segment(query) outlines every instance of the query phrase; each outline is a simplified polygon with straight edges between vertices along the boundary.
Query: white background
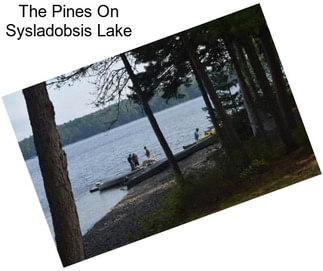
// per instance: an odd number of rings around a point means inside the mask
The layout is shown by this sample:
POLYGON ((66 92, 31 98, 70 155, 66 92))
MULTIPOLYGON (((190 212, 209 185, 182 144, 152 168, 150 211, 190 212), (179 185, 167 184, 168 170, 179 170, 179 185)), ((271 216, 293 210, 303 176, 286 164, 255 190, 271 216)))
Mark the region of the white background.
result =
MULTIPOLYGON (((113 270, 297 270, 322 270, 323 232, 322 214, 323 192, 322 177, 319 176, 190 223, 69 267, 70 270, 113 270)), ((219 1, 211 0, 189 1, 153 1, 149 0, 125 1, 72 0, 60 1, 68 6, 90 7, 94 10, 100 4, 105 3, 120 10, 120 16, 117 20, 107 19, 100 19, 101 24, 108 26, 113 23, 132 27, 134 35, 130 38, 39 39, 31 38, 18 41, 5 35, 5 26, 10 23, 25 25, 36 22, 53 23, 52 19, 29 20, 20 18, 20 11, 17 5, 23 1, 1 1, 0 7, 1 67, 1 96, 124 51, 258 3, 254 1, 219 1)), ((0 265, 1 270, 62 270, 58 255, 22 157, 2 101, 0 105, 1 134, 0 143, 0 178, 1 182, 0 197, 1 218, 0 239, 1 258, 0 265)), ((322 49, 322 8, 319 1, 260 1, 312 144, 319 164, 323 163, 322 124, 322 49)), ((74 24, 82 23, 95 25, 99 19, 94 15, 92 19, 72 19, 63 21, 74 24)), ((50 1, 30 1, 25 3, 49 7, 50 1)))

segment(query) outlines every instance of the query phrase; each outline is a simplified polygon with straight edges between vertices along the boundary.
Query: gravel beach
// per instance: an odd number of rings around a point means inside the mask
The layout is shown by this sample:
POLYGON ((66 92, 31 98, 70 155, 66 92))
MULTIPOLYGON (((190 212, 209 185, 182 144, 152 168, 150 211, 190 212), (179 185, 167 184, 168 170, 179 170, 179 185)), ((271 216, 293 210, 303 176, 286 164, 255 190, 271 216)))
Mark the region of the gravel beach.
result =
MULTIPOLYGON (((128 244, 131 236, 134 236, 138 228, 138 221, 143 217, 153 212, 160 207, 159 196, 163 191, 171 187, 176 183, 170 178, 171 172, 169 169, 160 173, 130 189, 128 195, 99 221, 95 224, 93 228, 83 236, 86 255, 89 258, 122 246, 128 244)), ((210 149, 206 148, 195 153, 189 157, 178 163, 183 172, 190 168, 195 168, 207 164, 207 154, 210 149)))

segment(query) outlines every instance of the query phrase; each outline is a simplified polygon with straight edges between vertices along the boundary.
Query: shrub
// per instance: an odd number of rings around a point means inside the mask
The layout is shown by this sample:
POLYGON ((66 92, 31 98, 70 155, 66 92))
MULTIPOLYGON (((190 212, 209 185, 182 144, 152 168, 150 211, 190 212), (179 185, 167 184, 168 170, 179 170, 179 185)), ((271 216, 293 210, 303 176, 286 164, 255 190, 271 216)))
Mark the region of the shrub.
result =
POLYGON ((260 160, 263 159, 270 162, 276 160, 281 157, 284 151, 284 147, 282 145, 278 145, 278 144, 268 146, 264 141, 264 140, 258 137, 253 137, 243 143, 243 147, 247 154, 248 154, 249 158, 251 161, 256 159, 260 160))
POLYGON ((251 164, 240 173, 240 178, 243 179, 247 179, 254 175, 258 173, 260 173, 265 169, 268 164, 264 159, 259 159, 261 160, 256 159, 252 161, 251 164))
POLYGON ((305 146, 310 147, 310 143, 306 132, 305 128, 302 123, 299 123, 297 127, 293 130, 293 138, 296 144, 300 146, 305 146))

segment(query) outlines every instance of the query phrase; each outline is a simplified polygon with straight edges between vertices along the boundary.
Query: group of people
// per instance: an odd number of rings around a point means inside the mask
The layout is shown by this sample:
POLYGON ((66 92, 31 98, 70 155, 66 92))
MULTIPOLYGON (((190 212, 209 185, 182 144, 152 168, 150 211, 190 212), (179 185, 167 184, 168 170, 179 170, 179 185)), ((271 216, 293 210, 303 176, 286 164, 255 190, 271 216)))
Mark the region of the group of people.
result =
POLYGON ((139 162, 138 157, 134 152, 133 154, 129 154, 128 158, 127 159, 131 167, 131 170, 135 170, 139 165, 139 162))
MULTIPOLYGON (((139 160, 138 161, 138 156, 134 153, 129 155, 127 159, 131 167, 131 169, 132 171, 139 167, 140 167, 139 160)), ((145 155, 149 161, 151 158, 151 156, 150 152, 146 146, 144 146, 145 154, 145 155)), ((196 141, 196 143, 199 139, 199 128, 196 128, 195 132, 194 133, 194 138, 196 141)), ((151 159, 153 160, 155 160, 156 159, 151 159)))
MULTIPOLYGON (((139 167, 140 167, 139 160, 138 161, 138 157, 134 152, 133 154, 129 154, 129 155, 127 159, 131 167, 131 169, 132 171, 139 167)), ((145 154, 148 160, 149 159, 151 158, 150 153, 150 152, 146 146, 144 146, 145 154)))

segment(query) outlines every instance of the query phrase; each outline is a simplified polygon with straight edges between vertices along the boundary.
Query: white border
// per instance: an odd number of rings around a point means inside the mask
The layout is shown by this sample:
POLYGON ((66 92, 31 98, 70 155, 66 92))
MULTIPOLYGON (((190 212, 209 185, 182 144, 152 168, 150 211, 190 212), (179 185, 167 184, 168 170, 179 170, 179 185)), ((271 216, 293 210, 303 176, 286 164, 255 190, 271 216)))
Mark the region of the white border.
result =
MULTIPOLYGON (((322 218, 322 175, 312 179, 267 195, 188 224, 69 267, 70 270, 86 270, 90 268, 126 270, 263 270, 322 270, 321 252, 323 251, 322 218)), ((122 39, 108 39, 68 40, 54 39, 14 41, 4 36, 4 26, 11 22, 23 24, 27 22, 18 19, 17 4, 23 1, 2 1, 0 5, 1 69, 1 96, 118 53, 230 13, 257 3, 256 1, 216 1, 212 0, 190 1, 124 1, 110 0, 109 5, 118 7, 123 13, 118 22, 125 25, 131 25, 134 33, 132 38, 122 39)), ((0 212, 2 216, 0 234, 2 259, 0 265, 3 270, 31 269, 38 270, 58 270, 62 268, 29 176, 18 148, 14 134, 2 102, 0 102, 1 135, 0 142, 0 157, 2 190, 0 188, 0 212)), ((322 19, 320 1, 260 1, 287 75, 318 160, 322 166, 323 152, 321 121, 322 109, 321 71, 323 46, 321 33, 322 19)), ((66 5, 94 7, 103 1, 65 0, 66 5)), ((51 1, 32 0, 27 3, 39 6, 49 5, 51 1)))

